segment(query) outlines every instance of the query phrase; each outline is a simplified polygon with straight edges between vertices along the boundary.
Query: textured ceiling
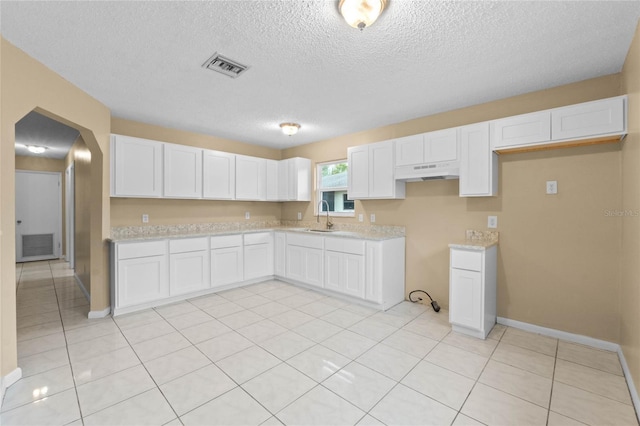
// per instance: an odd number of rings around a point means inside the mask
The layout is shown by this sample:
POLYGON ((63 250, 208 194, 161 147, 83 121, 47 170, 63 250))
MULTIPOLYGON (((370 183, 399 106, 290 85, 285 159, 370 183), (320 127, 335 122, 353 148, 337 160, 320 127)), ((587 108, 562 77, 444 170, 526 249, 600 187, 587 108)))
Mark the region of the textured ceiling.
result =
POLYGON ((279 148, 307 143, 445 111, 613 73, 620 72, 640 15, 640 2, 582 1, 491 2, 390 0, 383 16, 371 27, 361 32, 346 25, 337 10, 337 1, 139 1, 71 1, 5 1, 0 1, 2 34, 9 41, 111 108, 113 116, 279 148), (214 51, 251 67, 245 74, 235 79, 201 68, 214 51), (292 138, 280 134, 279 122, 297 121, 303 128, 292 138))
POLYGON ((15 149, 16 155, 25 156, 30 156, 45 157, 57 159, 64 159, 73 144, 79 136, 79 132, 75 129, 32 111, 24 117, 16 124, 15 131, 15 149), (43 154, 32 154, 26 147, 27 145, 45 146, 48 148, 43 154))

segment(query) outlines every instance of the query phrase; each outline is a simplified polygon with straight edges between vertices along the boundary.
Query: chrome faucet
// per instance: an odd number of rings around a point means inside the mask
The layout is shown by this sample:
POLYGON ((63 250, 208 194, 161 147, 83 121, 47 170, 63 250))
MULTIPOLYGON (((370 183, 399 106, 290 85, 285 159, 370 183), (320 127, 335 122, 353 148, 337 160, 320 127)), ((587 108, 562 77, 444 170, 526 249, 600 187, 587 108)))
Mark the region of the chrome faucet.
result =
POLYGON ((318 208, 317 223, 320 223, 319 219, 321 211, 321 206, 324 204, 322 203, 326 204, 327 220, 326 225, 326 229, 330 229, 333 227, 333 223, 330 221, 329 214, 330 207, 327 201, 323 199, 318 204, 318 208))

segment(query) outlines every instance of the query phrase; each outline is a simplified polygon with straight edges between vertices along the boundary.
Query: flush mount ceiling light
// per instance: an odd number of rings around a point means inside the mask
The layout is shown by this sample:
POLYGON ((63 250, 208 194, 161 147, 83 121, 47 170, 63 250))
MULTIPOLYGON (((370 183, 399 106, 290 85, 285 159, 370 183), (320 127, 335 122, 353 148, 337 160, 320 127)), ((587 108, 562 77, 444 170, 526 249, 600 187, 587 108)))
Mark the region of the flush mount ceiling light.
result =
POLYGON ((295 123, 281 123, 280 126, 281 129, 284 134, 290 136, 294 135, 297 133, 301 126, 299 124, 295 123))
POLYGON ((340 0, 339 9, 345 20, 350 26, 361 30, 373 24, 384 10, 387 0, 340 0))
POLYGON ((48 148, 43 146, 27 145, 26 147, 28 150, 29 151, 33 153, 38 154, 44 153, 47 149, 48 148))

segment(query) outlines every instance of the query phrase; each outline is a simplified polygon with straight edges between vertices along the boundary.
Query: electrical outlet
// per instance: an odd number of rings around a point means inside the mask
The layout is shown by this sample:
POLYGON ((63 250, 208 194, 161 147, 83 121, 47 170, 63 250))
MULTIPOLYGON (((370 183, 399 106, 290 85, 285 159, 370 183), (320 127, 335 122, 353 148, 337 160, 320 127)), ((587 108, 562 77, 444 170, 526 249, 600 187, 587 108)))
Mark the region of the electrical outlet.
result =
POLYGON ((358 217, 359 222, 363 222, 364 220, 363 214, 359 214, 358 217))
POLYGON ((488 228, 493 228, 493 229, 497 228, 498 224, 498 220, 497 216, 488 216, 488 228))
POLYGON ((376 217, 375 213, 371 213, 373 214, 370 214, 370 221, 371 223, 375 223, 376 221, 376 217))
POLYGON ((147 214, 142 214, 142 223, 148 223, 149 221, 149 215, 147 214))
POLYGON ((250 212, 248 211, 246 212, 245 213, 245 219, 248 220, 250 219, 250 212))
POLYGON ((301 212, 297 212, 297 220, 302 220, 302 214, 301 212))
POLYGON ((546 194, 557 194, 558 192, 558 185, 557 181, 547 181, 546 184, 546 194))

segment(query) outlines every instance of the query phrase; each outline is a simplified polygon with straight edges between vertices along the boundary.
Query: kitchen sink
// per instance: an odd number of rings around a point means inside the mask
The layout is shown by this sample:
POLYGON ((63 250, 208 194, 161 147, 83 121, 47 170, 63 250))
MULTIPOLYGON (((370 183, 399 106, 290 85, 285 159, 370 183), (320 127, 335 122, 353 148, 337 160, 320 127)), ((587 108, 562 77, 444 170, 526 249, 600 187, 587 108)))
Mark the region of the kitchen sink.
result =
POLYGON ((325 229, 308 229, 308 231, 313 232, 334 232, 337 230, 325 229))

